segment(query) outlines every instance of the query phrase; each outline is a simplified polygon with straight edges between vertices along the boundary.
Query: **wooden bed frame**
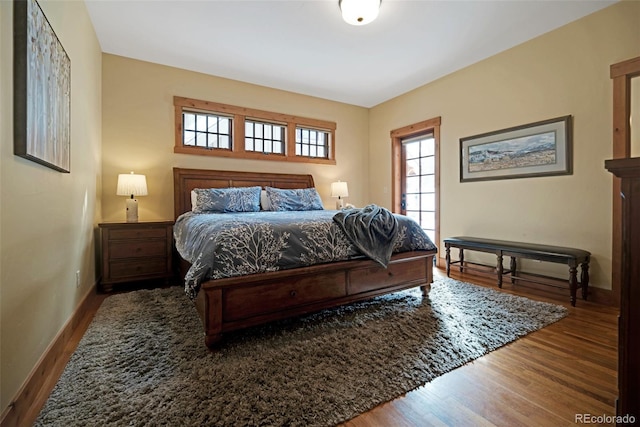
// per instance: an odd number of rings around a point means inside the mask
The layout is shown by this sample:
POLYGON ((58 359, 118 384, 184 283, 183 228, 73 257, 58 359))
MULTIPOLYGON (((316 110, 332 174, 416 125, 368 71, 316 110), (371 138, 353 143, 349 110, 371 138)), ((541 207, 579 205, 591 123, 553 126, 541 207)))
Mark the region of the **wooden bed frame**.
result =
MULTIPOLYGON (((276 320, 313 312, 413 287, 420 286, 424 296, 428 291, 432 278, 433 259, 437 250, 407 252, 394 255, 386 269, 372 260, 364 259, 345 261, 251 275, 212 280, 203 283, 194 302, 205 328, 205 343, 211 350, 221 341, 223 333, 276 320)), ((253 186, 269 186, 279 188, 314 188, 313 176, 307 175, 222 171, 174 168, 174 210, 176 218, 183 213, 191 210, 190 192, 195 188, 219 188, 253 186)), ((181 274, 183 278, 190 264, 181 259, 181 274)))

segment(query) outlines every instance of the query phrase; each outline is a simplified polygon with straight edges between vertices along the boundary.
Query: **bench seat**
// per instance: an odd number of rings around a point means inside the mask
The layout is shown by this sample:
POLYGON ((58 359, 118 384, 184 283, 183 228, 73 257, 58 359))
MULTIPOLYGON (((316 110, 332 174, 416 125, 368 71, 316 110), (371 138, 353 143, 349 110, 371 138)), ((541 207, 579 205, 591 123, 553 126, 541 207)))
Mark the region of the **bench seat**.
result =
MULTIPOLYGON (((547 262, 566 264, 569 268, 569 277, 568 282, 571 294, 570 298, 571 304, 575 306, 578 283, 577 276, 578 265, 581 269, 580 283, 582 291, 582 298, 586 300, 588 291, 590 252, 574 248, 510 241, 498 240, 475 237, 459 236, 444 239, 446 255, 446 270, 449 277, 451 264, 458 264, 461 272, 468 267, 464 260, 464 250, 470 250, 495 254, 497 258, 496 272, 498 279, 498 286, 502 287, 503 275, 510 275, 513 284, 516 280, 535 281, 518 275, 517 268, 517 258, 524 258, 547 262), (459 249, 459 261, 451 261, 450 247, 459 249), (502 263, 505 256, 510 257, 510 269, 504 269, 502 263)), ((545 281, 536 281, 536 283, 549 284, 545 281)))

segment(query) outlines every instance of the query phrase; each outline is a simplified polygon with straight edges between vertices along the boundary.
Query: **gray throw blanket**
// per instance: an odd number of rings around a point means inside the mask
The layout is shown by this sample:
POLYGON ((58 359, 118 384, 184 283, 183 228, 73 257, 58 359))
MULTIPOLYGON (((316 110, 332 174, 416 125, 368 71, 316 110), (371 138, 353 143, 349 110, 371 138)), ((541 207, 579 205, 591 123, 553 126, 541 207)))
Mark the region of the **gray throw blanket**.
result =
POLYGON ((353 245, 357 247, 363 254, 376 261, 386 268, 392 254, 398 227, 397 220, 393 214, 387 209, 372 204, 360 209, 349 209, 338 212, 333 216, 333 220, 338 224, 345 233, 353 245))

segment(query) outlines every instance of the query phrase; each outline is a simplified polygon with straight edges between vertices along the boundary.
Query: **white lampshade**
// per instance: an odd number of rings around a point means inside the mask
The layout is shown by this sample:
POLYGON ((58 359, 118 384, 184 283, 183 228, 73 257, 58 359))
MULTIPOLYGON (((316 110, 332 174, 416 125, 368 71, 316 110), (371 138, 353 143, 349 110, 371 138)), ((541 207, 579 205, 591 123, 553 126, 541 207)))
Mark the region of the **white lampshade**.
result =
POLYGON ((132 172, 129 174, 119 174, 118 178, 117 189, 117 195, 124 196, 146 196, 147 194, 147 188, 146 179, 145 175, 135 174, 132 172))
POLYGON ((348 197, 348 187, 346 182, 343 182, 339 181, 337 182, 333 182, 331 185, 331 197, 336 197, 340 198, 344 197, 348 197))
POLYGON ((138 222, 138 205, 137 200, 133 197, 138 196, 145 196, 148 194, 147 189, 146 179, 145 175, 135 174, 132 172, 129 174, 119 174, 117 186, 117 195, 124 196, 131 196, 126 201, 126 222, 138 222))
POLYGON ((365 25, 375 20, 379 13, 379 9, 381 4, 381 0, 339 0, 339 4, 342 14, 343 19, 348 23, 352 25, 365 25))

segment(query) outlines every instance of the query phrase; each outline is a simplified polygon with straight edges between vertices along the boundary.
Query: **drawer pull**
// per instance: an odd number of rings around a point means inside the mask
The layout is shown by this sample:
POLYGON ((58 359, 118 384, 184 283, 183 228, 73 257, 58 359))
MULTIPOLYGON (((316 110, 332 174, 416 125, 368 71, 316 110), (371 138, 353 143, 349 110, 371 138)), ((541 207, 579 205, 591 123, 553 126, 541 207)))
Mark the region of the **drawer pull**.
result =
POLYGON ((297 292, 295 290, 291 290, 293 291, 290 291, 290 295, 293 299, 294 298, 297 296, 297 292))

